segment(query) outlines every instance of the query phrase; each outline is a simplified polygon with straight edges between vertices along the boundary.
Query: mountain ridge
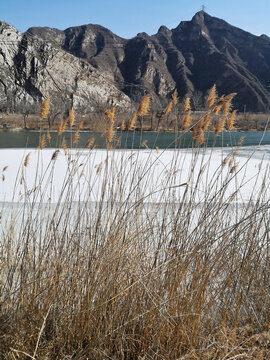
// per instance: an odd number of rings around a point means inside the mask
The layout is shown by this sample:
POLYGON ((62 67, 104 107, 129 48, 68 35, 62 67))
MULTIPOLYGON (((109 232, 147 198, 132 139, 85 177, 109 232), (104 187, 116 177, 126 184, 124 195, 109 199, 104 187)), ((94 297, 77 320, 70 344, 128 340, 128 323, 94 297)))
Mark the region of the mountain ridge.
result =
MULTIPOLYGON (((62 30, 46 27, 31 27, 22 36, 26 42, 37 40, 49 43, 55 48, 74 57, 96 71, 97 76, 102 76, 119 91, 118 96, 126 97, 137 103, 145 93, 150 93, 154 106, 160 107, 166 104, 175 87, 181 97, 190 96, 197 97, 197 104, 193 102, 194 109, 203 103, 203 99, 207 93, 208 89, 215 83, 220 94, 232 92, 238 92, 234 105, 241 111, 245 110, 254 111, 268 111, 270 107, 270 39, 265 35, 257 36, 234 26, 221 19, 211 16, 204 11, 200 11, 194 15, 190 21, 181 21, 177 27, 169 29, 162 24, 155 35, 149 35, 142 32, 130 39, 124 39, 103 26, 95 24, 89 24, 72 27, 62 30)), ((105 95, 107 103, 111 95, 105 95)))

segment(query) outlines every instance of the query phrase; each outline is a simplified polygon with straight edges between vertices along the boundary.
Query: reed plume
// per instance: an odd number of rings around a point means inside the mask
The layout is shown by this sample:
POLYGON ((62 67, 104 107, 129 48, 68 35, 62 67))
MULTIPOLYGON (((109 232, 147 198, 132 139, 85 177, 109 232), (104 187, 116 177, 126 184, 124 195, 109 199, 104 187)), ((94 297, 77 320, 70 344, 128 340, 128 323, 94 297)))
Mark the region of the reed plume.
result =
POLYGON ((164 111, 164 116, 165 116, 170 113, 172 108, 173 102, 174 101, 170 101, 168 105, 166 107, 164 111))
POLYGON ((73 137, 72 143, 75 144, 76 144, 79 138, 79 128, 75 133, 73 137))
POLYGON ((238 94, 236 93, 231 93, 229 94, 224 97, 224 100, 225 102, 230 101, 228 102, 232 101, 232 99, 238 94))
POLYGON ((189 108, 189 111, 185 114, 183 122, 183 126, 184 130, 186 130, 190 127, 191 117, 191 111, 189 108))
POLYGON ((221 109, 222 105, 220 103, 219 105, 215 105, 214 110, 213 108, 213 113, 214 115, 218 115, 221 109))
POLYGON ((66 125, 65 121, 63 120, 61 120, 58 126, 57 132, 58 136, 60 136, 64 130, 66 125))
POLYGON ((231 109, 231 105, 232 106, 230 101, 228 101, 224 103, 222 109, 222 114, 225 116, 227 116, 229 113, 231 109))
POLYGON ((144 147, 148 149, 149 149, 148 145, 147 144, 148 140, 143 140, 145 141, 141 142, 140 147, 144 147))
POLYGON ((225 119, 227 119, 223 116, 221 117, 220 117, 216 125, 215 130, 215 135, 217 136, 219 133, 220 132, 224 130, 225 123, 225 119))
POLYGON ((121 140, 121 136, 119 136, 116 140, 115 144, 115 148, 119 147, 120 145, 121 140))
POLYGON ((188 96, 185 101, 184 107, 184 111, 186 111, 190 110, 190 99, 188 96))
POLYGON ((59 150, 58 148, 57 151, 56 149, 52 155, 51 160, 54 161, 56 160, 58 156, 60 151, 59 150))
POLYGON ((96 138, 93 137, 89 138, 89 140, 87 142, 85 146, 86 148, 90 148, 94 143, 95 139, 96 138))
POLYGON ((224 95, 222 95, 218 100, 214 107, 213 111, 212 111, 214 115, 218 115, 223 105, 227 100, 226 101, 224 95))
POLYGON ((137 111, 137 116, 143 116, 147 115, 148 111, 149 111, 150 101, 150 96, 148 93, 146 96, 145 94, 142 98, 137 111))
POLYGON ((192 133, 192 140, 196 139, 198 134, 198 130, 196 125, 194 128, 193 126, 192 133))
POLYGON ((129 131, 133 130, 134 127, 136 122, 137 116, 137 112, 134 112, 132 116, 128 125, 128 129, 129 131))
POLYGON ((178 102, 178 94, 177 89, 175 89, 172 95, 172 101, 175 106, 178 102))
POLYGON ((73 106, 69 112, 69 123, 71 127, 73 126, 75 121, 75 116, 74 109, 73 106))
POLYGON ((124 119, 121 123, 121 131, 124 131, 125 129, 125 123, 124 119))
POLYGON ((233 110, 228 119, 228 123, 227 121, 228 126, 228 130, 233 130, 234 128, 235 119, 237 110, 233 110))
POLYGON ((46 118, 47 118, 50 108, 50 98, 48 95, 43 102, 41 106, 40 113, 40 120, 42 120, 46 118))
POLYGON ((115 107, 112 107, 111 111, 110 109, 109 109, 105 111, 105 115, 108 117, 109 121, 114 121, 115 111, 115 107))
POLYGON ((110 122, 107 134, 107 142, 110 143, 111 143, 115 134, 114 125, 114 121, 110 121, 110 122))
POLYGON ((81 130, 83 127, 83 121, 80 121, 79 125, 78 126, 78 130, 81 130))
POLYGON ((231 103, 232 99, 236 96, 236 93, 232 93, 230 94, 226 96, 225 95, 224 102, 222 110, 223 115, 226 116, 228 115, 230 111, 232 106, 231 103))
POLYGON ((29 160, 31 152, 29 152, 26 156, 24 162, 24 166, 27 167, 29 163, 29 160))
POLYGON ((64 151, 66 151, 67 147, 65 136, 64 136, 62 140, 62 142, 61 146, 64 151))
POLYGON ((40 149, 42 150, 45 146, 45 134, 43 134, 40 139, 39 146, 40 149))
POLYGON ((217 96, 216 85, 214 84, 212 88, 210 90, 209 95, 207 99, 207 104, 208 108, 212 107, 215 102, 217 98, 217 96))
POLYGON ((207 131, 211 123, 211 119, 210 110, 203 116, 202 121, 202 125, 203 131, 207 131))
POLYGON ((109 121, 109 125, 107 135, 107 142, 110 143, 112 142, 115 132, 114 129, 114 121, 115 111, 115 107, 111 107, 113 108, 110 110, 106 110, 105 115, 108 117, 109 121))
POLYGON ((47 132, 47 140, 50 144, 51 139, 51 135, 48 129, 47 132))
POLYGON ((201 130, 199 135, 198 136, 196 140, 196 145, 198 146, 202 145, 205 141, 205 139, 204 132, 201 130))
POLYGON ((240 146, 242 145, 245 138, 245 136, 241 136, 241 138, 239 140, 237 145, 240 146))
POLYGON ((200 121, 197 125, 193 127, 192 134, 192 140, 193 140, 199 137, 199 135, 203 132, 202 127, 202 122, 200 121))

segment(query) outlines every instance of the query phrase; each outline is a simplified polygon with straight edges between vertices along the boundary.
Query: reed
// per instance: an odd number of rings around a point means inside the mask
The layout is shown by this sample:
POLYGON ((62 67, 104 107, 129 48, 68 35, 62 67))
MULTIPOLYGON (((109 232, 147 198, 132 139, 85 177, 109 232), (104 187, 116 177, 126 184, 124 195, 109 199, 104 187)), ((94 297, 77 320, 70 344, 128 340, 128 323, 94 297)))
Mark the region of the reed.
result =
POLYGON ((58 150, 60 149, 58 149, 54 151, 51 158, 52 161, 56 161, 60 151, 58 150))
POLYGON ((137 116, 143 116, 147 115, 149 110, 150 104, 150 96, 151 95, 147 94, 142 97, 141 101, 137 110, 137 116))
POLYGON ((205 136, 203 131, 202 128, 197 136, 196 141, 196 145, 199 146, 200 146, 205 143, 205 136))
POLYGON ((47 140, 50 144, 51 140, 51 135, 48 129, 47 131, 47 135, 46 133, 47 139, 47 140))
POLYGON ((137 117, 137 112, 134 112, 129 122, 128 126, 128 130, 131 131, 134 129, 137 117))
POLYGON ((211 112, 208 110, 204 115, 202 119, 202 127, 204 132, 208 130, 210 126, 211 122, 211 112))
POLYGON ((49 113, 50 109, 50 98, 48 95, 43 102, 41 106, 40 113, 40 120, 46 119, 49 113))
POLYGON ((126 125, 125 126, 125 122, 124 119, 121 123, 121 124, 120 128, 122 132, 125 131, 126 125))
POLYGON ((183 128, 185 131, 189 129, 190 128, 191 120, 191 111, 190 108, 184 116, 183 123, 183 128))
POLYGON ((164 116, 168 115, 171 111, 172 109, 173 101, 170 101, 166 107, 164 111, 164 116))
POLYGON ((223 94, 218 100, 215 105, 212 111, 212 112, 214 115, 218 115, 224 104, 224 103, 228 102, 225 99, 225 98, 223 94))
MULTIPOLYGON (((118 359, 122 360, 145 359, 207 359, 211 360, 258 359, 269 359, 270 300, 269 291, 269 208, 269 168, 262 163, 255 176, 249 179, 250 159, 244 160, 238 153, 242 143, 233 148, 222 149, 220 157, 214 158, 214 149, 199 148, 204 142, 215 101, 193 126, 196 142, 191 150, 175 149, 167 152, 161 149, 150 149, 146 141, 141 142, 142 150, 115 150, 119 138, 109 142, 107 151, 95 151, 93 138, 88 139, 85 149, 66 149, 66 141, 63 135, 61 147, 50 152, 49 158, 45 157, 47 150, 32 154, 29 167, 30 152, 25 156, 18 171, 13 204, 1 204, 0 245, 0 358, 9 360, 20 359, 118 359), (255 185, 247 192, 242 189, 249 181, 255 185), (59 183, 59 194, 54 187, 56 178, 59 183), (30 173, 34 163, 36 173, 30 173)), ((229 129, 233 129, 234 111, 229 115, 220 114, 221 123, 216 125, 217 134, 224 129, 225 120, 229 129)), ((112 109, 107 111, 108 125, 115 123, 112 109)), ((190 129, 190 108, 184 115, 189 117, 183 127, 190 129)), ((1 172, 8 176, 8 168, 1 172)), ((134 124, 128 124, 129 129, 134 129, 134 124)))
POLYGON ((115 131, 114 126, 115 126, 114 121, 115 112, 115 109, 114 106, 111 110, 107 110, 105 113, 106 116, 108 117, 109 123, 107 134, 107 143, 109 143, 110 144, 113 140, 115 135, 115 131))
POLYGON ((230 131, 234 129, 235 120, 236 116, 237 110, 233 110, 229 117, 228 118, 227 124, 228 128, 229 131, 230 129, 230 131))
POLYGON ((75 114, 73 106, 72 108, 69 112, 69 122, 71 128, 74 124, 75 122, 75 114))
POLYGON ((110 122, 108 129, 107 136, 107 142, 110 143, 112 142, 115 135, 114 122, 110 122))
POLYGON ((63 130, 64 132, 66 126, 66 122, 63 120, 62 119, 59 123, 57 130, 58 137, 59 136, 63 133, 63 130))
POLYGON ((207 104, 208 108, 212 107, 216 101, 218 95, 217 94, 216 87, 215 83, 212 88, 210 90, 207 100, 207 104))
POLYGON ((172 101, 175 106, 177 105, 178 101, 178 94, 177 89, 175 89, 172 95, 172 101))
POLYGON ((87 148, 88 148, 92 147, 95 141, 95 138, 94 137, 90 137, 85 146, 87 148))
POLYGON ((115 107, 112 107, 112 109, 109 109, 105 111, 105 115, 108 117, 109 121, 113 122, 114 121, 115 111, 115 107))
POLYGON ((72 141, 72 142, 74 145, 77 144, 79 137, 79 129, 77 130, 76 131, 73 136, 72 141))
POLYGON ((215 131, 214 132, 216 136, 221 132, 223 131, 225 127, 226 120, 227 119, 223 116, 219 118, 215 127, 215 131))
POLYGON ((61 147, 65 152, 67 148, 67 145, 66 140, 64 135, 62 139, 61 147))
POLYGON ((24 167, 27 167, 29 163, 30 155, 31 153, 30 152, 25 156, 24 163, 24 167))
POLYGON ((46 141, 46 137, 44 133, 40 138, 39 147, 41 150, 44 149, 46 141))
POLYGON ((187 111, 191 109, 190 106, 190 99, 188 96, 185 100, 184 107, 184 111, 187 111))
POLYGON ((228 116, 228 115, 231 110, 232 106, 231 102, 232 100, 236 95, 236 93, 232 93, 228 95, 224 98, 224 102, 222 108, 222 112, 224 116, 228 116))

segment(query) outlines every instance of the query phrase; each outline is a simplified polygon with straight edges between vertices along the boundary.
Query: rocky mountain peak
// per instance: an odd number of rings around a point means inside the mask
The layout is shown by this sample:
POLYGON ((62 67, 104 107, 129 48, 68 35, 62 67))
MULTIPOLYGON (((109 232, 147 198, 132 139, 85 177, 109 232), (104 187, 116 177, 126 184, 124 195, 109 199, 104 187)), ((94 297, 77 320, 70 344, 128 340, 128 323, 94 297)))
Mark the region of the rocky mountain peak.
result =
POLYGON ((211 18, 211 16, 206 13, 206 12, 202 10, 198 12, 193 16, 193 17, 191 21, 191 22, 195 24, 195 23, 201 25, 203 25, 205 21, 205 18, 211 18))
POLYGON ((9 41, 20 40, 22 37, 21 33, 16 29, 14 27, 3 21, 0 21, 0 34, 2 41, 9 41))
POLYGON ((162 34, 169 35, 171 34, 171 30, 169 30, 166 26, 162 25, 158 30, 158 34, 162 34))

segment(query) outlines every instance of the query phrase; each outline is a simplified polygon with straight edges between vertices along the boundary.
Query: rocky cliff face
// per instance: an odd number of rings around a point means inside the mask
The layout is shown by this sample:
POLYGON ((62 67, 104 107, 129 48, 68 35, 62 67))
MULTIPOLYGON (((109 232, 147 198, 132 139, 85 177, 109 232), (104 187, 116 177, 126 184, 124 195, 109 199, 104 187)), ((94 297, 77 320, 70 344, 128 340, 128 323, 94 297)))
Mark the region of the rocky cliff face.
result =
MULTIPOLYGON (((94 110, 101 107, 107 107, 113 104, 122 108, 128 107, 130 103, 129 99, 125 94, 115 87, 112 82, 86 61, 78 58, 56 46, 51 42, 36 38, 28 34, 21 35, 16 29, 5 23, 1 22, 0 25, 0 105, 3 111, 24 111, 31 106, 33 107, 41 101, 45 96, 50 95, 54 106, 59 108, 60 111, 64 111, 71 106, 78 107, 82 110, 94 110)), ((55 33, 52 29, 51 34, 55 33)))
POLYGON ((2 101, 10 89, 16 93, 16 101, 33 101, 53 91, 64 96, 74 97, 76 103, 93 104, 116 99, 120 106, 127 106, 129 98, 138 102, 143 94, 150 93, 154 103, 159 106, 165 102, 176 87, 181 97, 187 96, 202 97, 206 94, 209 88, 215 83, 220 94, 232 92, 238 92, 234 105, 240 110, 267 111, 270 107, 270 39, 266 35, 256 36, 230 25, 224 21, 213 17, 202 11, 194 15, 191 21, 181 22, 174 30, 161 26, 156 35, 149 36, 145 33, 139 33, 136 37, 127 40, 117 36, 107 29, 98 25, 86 25, 69 28, 63 31, 49 28, 31 28, 23 35, 6 24, 0 25, 0 62, 1 66, 0 85, 0 94, 2 101), (8 43, 10 35, 13 40, 8 43))

